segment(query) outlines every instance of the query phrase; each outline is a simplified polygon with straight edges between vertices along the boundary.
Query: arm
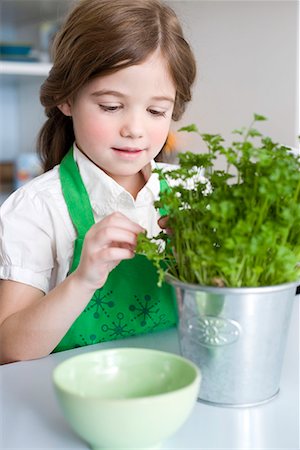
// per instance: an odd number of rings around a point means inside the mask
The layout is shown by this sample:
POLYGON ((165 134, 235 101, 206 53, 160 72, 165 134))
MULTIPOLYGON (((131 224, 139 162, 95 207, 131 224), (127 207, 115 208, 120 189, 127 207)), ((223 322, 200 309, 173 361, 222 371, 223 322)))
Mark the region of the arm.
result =
POLYGON ((1 280, 0 285, 0 363, 38 358, 49 354, 55 347, 85 306, 89 299, 76 277, 70 275, 66 280, 46 295, 38 289, 28 285, 12 281, 1 280))
POLYGON ((46 295, 38 289, 24 284, 12 281, 0 281, 0 363, 37 358, 47 355, 53 350, 88 303, 95 290, 103 286, 109 273, 121 260, 133 258, 137 234, 143 230, 140 226, 119 213, 114 213, 92 227, 86 235, 79 267, 58 286, 46 295))

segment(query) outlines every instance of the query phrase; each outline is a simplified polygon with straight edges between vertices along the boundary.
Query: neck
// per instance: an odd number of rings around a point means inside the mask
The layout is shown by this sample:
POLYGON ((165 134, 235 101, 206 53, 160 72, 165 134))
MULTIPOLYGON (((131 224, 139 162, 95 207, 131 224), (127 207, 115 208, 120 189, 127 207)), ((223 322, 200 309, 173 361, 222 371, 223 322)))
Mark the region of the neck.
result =
POLYGON ((132 195, 135 200, 139 192, 144 186, 146 184, 146 180, 143 171, 139 171, 135 176, 123 177, 113 177, 115 181, 119 184, 127 191, 132 195))
MULTIPOLYGON (((105 171, 108 175, 112 178, 121 186, 126 190, 132 195, 135 200, 140 190, 143 188, 150 177, 151 173, 151 164, 149 163, 136 174, 132 176, 113 176, 109 173, 105 171)), ((86 153, 76 144, 81 153, 83 153, 92 163, 96 165, 94 161, 92 161, 86 153)))

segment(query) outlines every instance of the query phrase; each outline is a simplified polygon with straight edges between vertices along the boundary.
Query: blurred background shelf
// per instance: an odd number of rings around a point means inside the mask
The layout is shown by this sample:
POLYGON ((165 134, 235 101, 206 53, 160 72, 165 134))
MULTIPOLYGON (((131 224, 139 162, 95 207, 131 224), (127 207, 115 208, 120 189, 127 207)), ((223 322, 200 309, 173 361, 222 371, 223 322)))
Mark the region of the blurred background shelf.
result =
MULTIPOLYGON (((31 155, 36 152, 36 137, 45 119, 44 110, 39 101, 40 87, 52 67, 50 52, 53 39, 69 7, 73 0, 1 0, 0 9, 0 138, 0 165, 11 163, 15 165, 22 154, 31 155)), ((7 193, 0 179, 0 204, 7 193)))
POLYGON ((18 75, 37 76, 41 76, 46 77, 51 69, 51 63, 33 62, 20 62, 0 61, 0 74, 5 75, 18 75))
MULTIPOLYGON (((201 131, 207 133, 219 133, 227 140, 232 140, 231 130, 249 125, 254 112, 264 115, 269 119, 259 130, 276 141, 297 149, 299 145, 297 137, 299 133, 299 79, 298 72, 299 2, 271 0, 265 2, 221 0, 165 0, 179 15, 187 38, 193 48, 198 64, 198 77, 193 90, 193 98, 181 120, 172 124, 173 132, 190 123, 196 123, 201 131)), ((28 55, 28 61, 10 60, 1 53, 0 64, 0 164, 15 163, 23 153, 32 153, 36 151, 36 137, 46 118, 39 100, 40 87, 51 68, 50 46, 70 7, 79 0, 0 0, 0 43, 29 44, 32 50, 28 55)), ((207 151, 198 136, 191 133, 176 133, 177 150, 207 151)), ((0 172, 0 205, 3 191, 0 172)))
POLYGON ((24 27, 27 25, 31 26, 39 23, 43 20, 55 20, 60 17, 63 17, 70 6, 75 1, 71 0, 1 0, 1 20, 3 24, 16 27, 20 26, 24 27))

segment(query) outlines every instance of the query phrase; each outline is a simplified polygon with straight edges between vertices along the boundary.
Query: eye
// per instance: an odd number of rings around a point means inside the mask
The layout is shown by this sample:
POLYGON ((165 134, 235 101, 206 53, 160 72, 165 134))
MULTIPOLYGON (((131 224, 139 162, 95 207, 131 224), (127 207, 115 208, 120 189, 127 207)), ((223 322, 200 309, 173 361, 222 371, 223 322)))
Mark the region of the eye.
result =
POLYGON ((123 107, 120 105, 107 105, 99 104, 100 109, 106 112, 115 112, 121 109, 123 107))
POLYGON ((153 109, 148 109, 148 112, 152 115, 158 117, 164 117, 166 116, 166 112, 164 111, 160 111, 153 109))

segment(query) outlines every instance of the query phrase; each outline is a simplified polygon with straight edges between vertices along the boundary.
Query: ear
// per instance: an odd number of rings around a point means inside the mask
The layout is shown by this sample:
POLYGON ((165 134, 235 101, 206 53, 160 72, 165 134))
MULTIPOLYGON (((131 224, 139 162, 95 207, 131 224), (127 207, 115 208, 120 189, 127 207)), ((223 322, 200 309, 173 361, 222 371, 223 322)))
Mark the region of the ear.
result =
POLYGON ((69 117, 72 116, 71 106, 69 102, 68 101, 62 104, 58 105, 57 106, 63 114, 69 117))

